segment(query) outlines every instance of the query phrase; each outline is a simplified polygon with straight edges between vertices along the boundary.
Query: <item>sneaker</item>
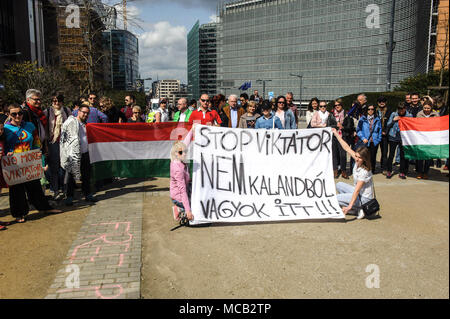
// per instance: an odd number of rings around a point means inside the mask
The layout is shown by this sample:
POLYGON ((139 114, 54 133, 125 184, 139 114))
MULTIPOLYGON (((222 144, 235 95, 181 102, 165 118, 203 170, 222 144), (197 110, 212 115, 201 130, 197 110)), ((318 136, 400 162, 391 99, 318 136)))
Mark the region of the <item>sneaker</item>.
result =
POLYGON ((67 197, 64 202, 66 206, 73 206, 73 197, 67 197))
POLYGON ((365 216, 363 209, 360 209, 358 212, 357 220, 358 219, 363 219, 365 216))
POLYGON ((392 172, 387 172, 386 174, 386 178, 389 179, 391 179, 393 175, 392 172))
POLYGON ((417 179, 422 179, 422 177, 423 179, 422 174, 418 174, 417 179))
POLYGON ((86 201, 91 202, 93 203, 98 202, 98 198, 97 200, 92 194, 85 197, 85 199, 86 201))
POLYGON ((387 175, 387 171, 385 170, 381 172, 383 173, 382 174, 385 176, 387 175))
POLYGON ((404 173, 400 173, 399 176, 399 178, 404 179, 406 179, 406 177, 404 173))

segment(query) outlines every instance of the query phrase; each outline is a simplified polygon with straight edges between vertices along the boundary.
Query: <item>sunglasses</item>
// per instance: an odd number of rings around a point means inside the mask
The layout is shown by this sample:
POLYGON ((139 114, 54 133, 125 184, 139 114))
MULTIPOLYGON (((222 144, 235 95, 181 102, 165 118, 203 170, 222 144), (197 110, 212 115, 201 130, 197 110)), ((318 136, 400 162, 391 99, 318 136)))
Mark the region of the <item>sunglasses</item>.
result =
POLYGON ((209 99, 201 99, 202 102, 209 102, 209 99))
POLYGON ((341 106, 341 104, 335 104, 335 106, 341 106))
POLYGON ((18 113, 14 112, 9 114, 11 115, 10 116, 14 117, 19 116, 23 116, 24 113, 22 112, 16 112, 18 113))
POLYGON ((133 114, 140 114, 140 112, 133 112, 133 114))
POLYGON ((35 101, 41 101, 41 99, 39 98, 29 98, 35 101))
POLYGON ((285 104, 286 102, 279 101, 278 104, 285 104))
POLYGON ((167 104, 167 102, 160 102, 160 104, 167 104))
POLYGON ((178 154, 181 155, 184 153, 186 153, 186 151, 178 151, 178 154))

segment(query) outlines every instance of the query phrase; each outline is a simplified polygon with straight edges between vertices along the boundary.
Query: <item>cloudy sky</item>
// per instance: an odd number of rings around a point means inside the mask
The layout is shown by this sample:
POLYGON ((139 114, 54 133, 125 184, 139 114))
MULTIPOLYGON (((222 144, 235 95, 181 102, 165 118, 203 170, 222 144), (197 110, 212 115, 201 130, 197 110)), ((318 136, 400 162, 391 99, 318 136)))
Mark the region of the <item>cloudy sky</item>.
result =
MULTIPOLYGON (((139 59, 141 78, 164 79, 180 79, 182 83, 187 83, 187 34, 198 19, 201 24, 211 22, 215 17, 218 0, 127 0, 128 29, 137 35, 139 39, 140 53, 139 59)), ((123 24, 121 17, 121 6, 117 6, 119 17, 118 27, 122 28, 123 24)), ((112 5, 122 1, 116 0, 103 0, 103 2, 112 5)), ((146 80, 146 86, 151 85, 146 80)))

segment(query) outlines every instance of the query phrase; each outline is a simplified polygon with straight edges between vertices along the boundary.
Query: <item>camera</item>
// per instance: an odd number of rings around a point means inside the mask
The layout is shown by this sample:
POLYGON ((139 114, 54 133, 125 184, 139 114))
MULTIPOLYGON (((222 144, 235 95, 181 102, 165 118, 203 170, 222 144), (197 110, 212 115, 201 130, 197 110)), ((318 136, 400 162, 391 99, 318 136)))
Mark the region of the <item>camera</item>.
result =
POLYGON ((180 224, 180 225, 184 226, 182 225, 187 225, 189 224, 189 220, 188 219, 185 211, 183 210, 181 210, 179 214, 180 224))

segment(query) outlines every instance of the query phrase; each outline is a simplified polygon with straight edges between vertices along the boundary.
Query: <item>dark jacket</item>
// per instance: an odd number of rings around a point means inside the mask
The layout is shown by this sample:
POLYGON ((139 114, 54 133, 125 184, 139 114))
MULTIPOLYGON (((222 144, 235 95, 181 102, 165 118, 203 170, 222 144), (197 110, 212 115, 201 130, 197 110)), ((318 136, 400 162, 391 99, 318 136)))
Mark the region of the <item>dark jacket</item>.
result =
POLYGON ((113 107, 103 113, 108 117, 108 122, 111 123, 119 123, 119 119, 121 118, 122 119, 122 123, 127 123, 127 118, 124 113, 118 110, 117 108, 113 107))
POLYGON ((351 141, 351 143, 354 143, 354 139, 355 127, 354 121, 352 116, 347 115, 344 119, 342 125, 342 131, 341 129, 343 139, 347 141, 351 141))
POLYGON ((419 103, 417 107, 414 107, 411 103, 407 108, 407 112, 409 113, 415 118, 419 112, 423 110, 423 107, 421 103, 419 103))
POLYGON ((28 105, 25 105, 22 109, 24 113, 22 121, 27 122, 29 122, 33 123, 38 133, 39 137, 41 141, 41 147, 42 155, 43 153, 46 158, 48 155, 48 122, 47 120, 47 124, 44 128, 44 131, 46 135, 44 139, 41 135, 41 132, 39 128, 40 126, 40 120, 38 116, 32 111, 28 105))
POLYGON ((377 111, 377 115, 380 119, 382 128, 382 133, 387 133, 387 123, 389 119, 392 112, 387 109, 387 107, 386 106, 386 111, 383 116, 383 113, 379 110, 377 111))

